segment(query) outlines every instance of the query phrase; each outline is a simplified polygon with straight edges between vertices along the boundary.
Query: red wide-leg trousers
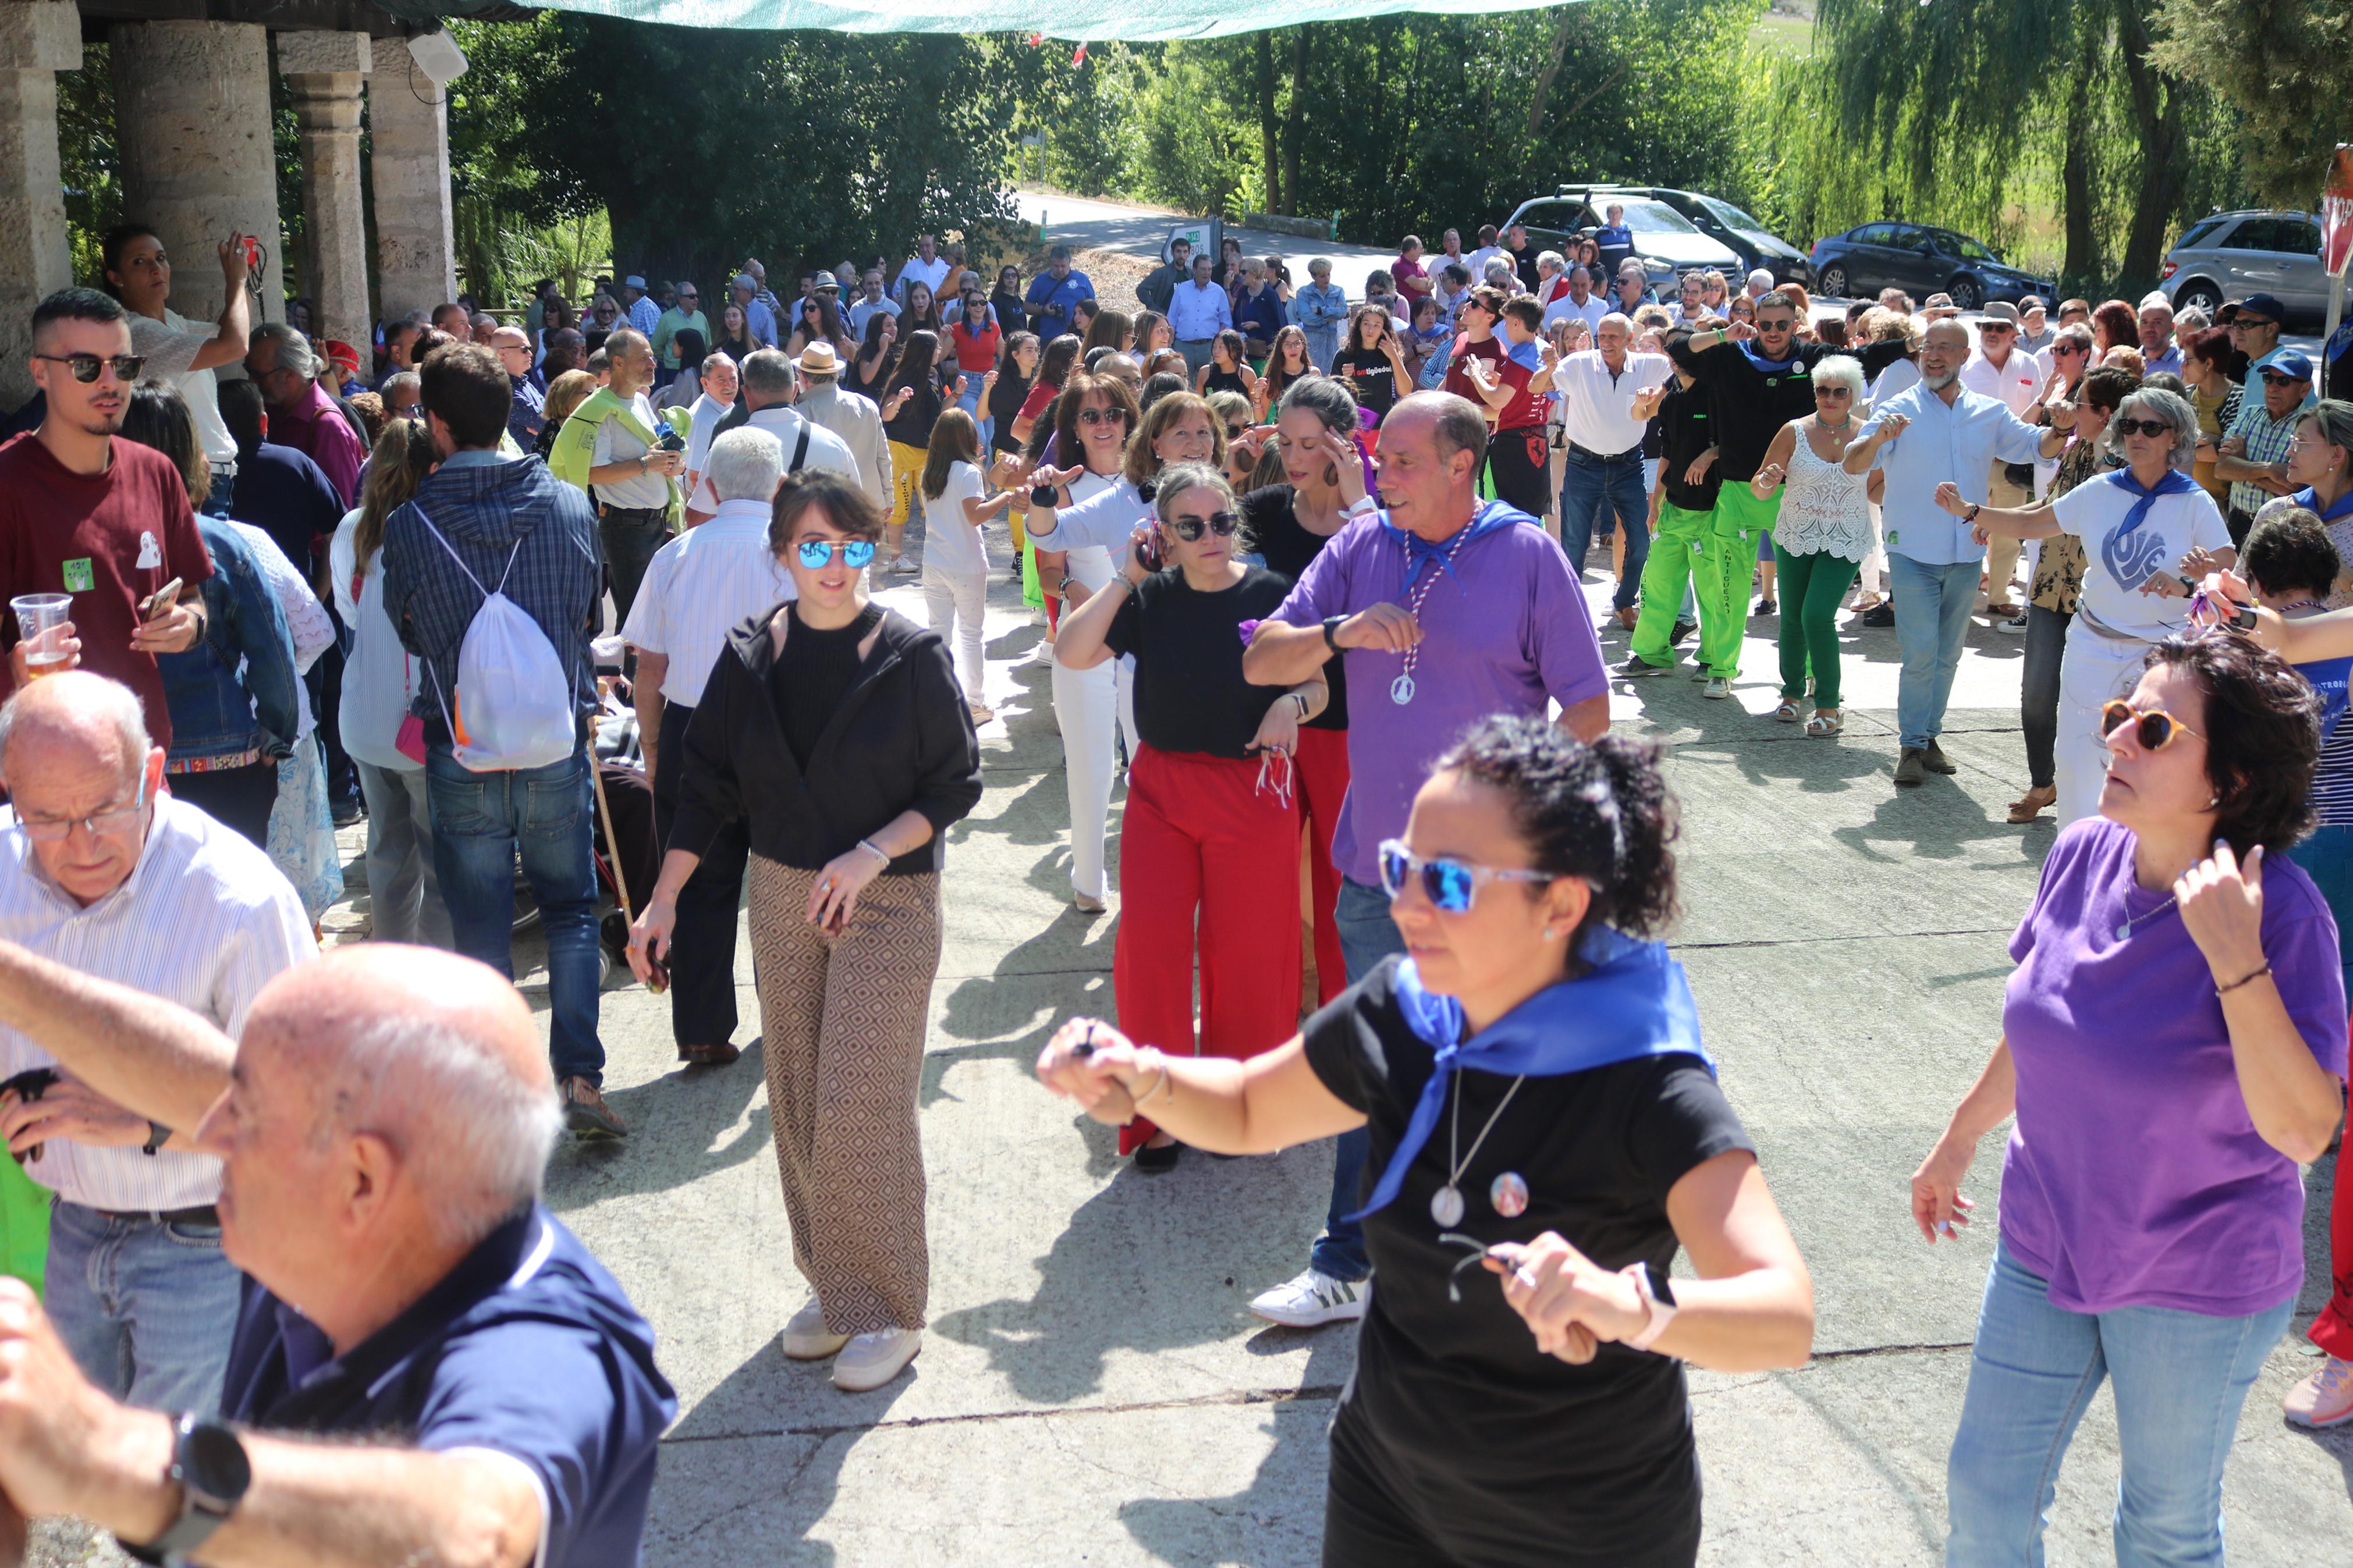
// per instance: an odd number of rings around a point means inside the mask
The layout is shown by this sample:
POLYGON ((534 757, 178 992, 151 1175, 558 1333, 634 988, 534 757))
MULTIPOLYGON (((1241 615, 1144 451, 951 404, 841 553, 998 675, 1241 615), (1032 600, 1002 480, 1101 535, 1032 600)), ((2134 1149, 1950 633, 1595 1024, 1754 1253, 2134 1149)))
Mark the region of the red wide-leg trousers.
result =
POLYGON ((2333 1293, 2308 1330, 2309 1341, 2337 1358, 2353 1360, 2353 1151, 2339 1148, 2335 1170, 2330 1226, 2330 1268, 2333 1278, 2333 1293))
MULTIPOLYGON (((1120 918, 1114 950, 1114 984, 1120 1028, 1132 1038, 1176 1056, 1204 1054, 1245 1059, 1282 1043, 1295 1030, 1302 976, 1297 897, 1300 820, 1297 805, 1257 789, 1260 762, 1168 752, 1144 744, 1131 763, 1119 854, 1120 918), (1200 1030, 1196 1037, 1193 995, 1196 952, 1199 966, 1200 1030)), ((1155 1135, 1155 1126, 1140 1115, 1122 1129, 1121 1152, 1131 1152, 1155 1135)))

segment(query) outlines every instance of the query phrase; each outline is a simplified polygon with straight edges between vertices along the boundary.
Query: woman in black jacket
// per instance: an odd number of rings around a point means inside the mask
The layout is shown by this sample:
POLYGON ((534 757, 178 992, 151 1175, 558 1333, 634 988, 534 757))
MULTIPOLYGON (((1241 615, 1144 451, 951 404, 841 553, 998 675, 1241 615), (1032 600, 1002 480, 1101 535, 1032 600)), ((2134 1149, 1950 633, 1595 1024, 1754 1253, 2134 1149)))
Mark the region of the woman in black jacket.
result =
POLYGON ((865 581, 882 531, 881 516, 853 480, 810 468, 785 479, 775 500, 768 540, 800 595, 733 630, 685 736, 681 795, 660 878, 632 931, 631 966, 649 980, 667 957, 679 892, 723 822, 746 817, 752 847, 750 908, 770 1107, 797 1266, 814 1292, 783 1331, 783 1352, 797 1360, 836 1356, 832 1381, 846 1392, 881 1387, 919 1350, 929 1285, 917 1100, 929 993, 942 949, 940 877, 946 827, 970 812, 982 794, 976 740, 946 646, 937 635, 870 602, 865 581))

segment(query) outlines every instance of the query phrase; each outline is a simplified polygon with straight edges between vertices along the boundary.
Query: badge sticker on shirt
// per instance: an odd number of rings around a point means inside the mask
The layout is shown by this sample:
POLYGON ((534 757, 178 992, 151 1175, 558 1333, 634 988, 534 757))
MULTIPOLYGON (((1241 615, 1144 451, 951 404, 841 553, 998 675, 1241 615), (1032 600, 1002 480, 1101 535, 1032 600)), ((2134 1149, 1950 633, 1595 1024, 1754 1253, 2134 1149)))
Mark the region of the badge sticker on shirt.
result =
POLYGON ((151 531, 142 531, 140 552, 135 563, 135 569, 160 568, 163 564, 163 555, 157 537, 151 531))
POLYGON ((70 594, 90 591, 94 586, 93 565, 91 558, 69 559, 62 563, 62 584, 64 591, 70 594))

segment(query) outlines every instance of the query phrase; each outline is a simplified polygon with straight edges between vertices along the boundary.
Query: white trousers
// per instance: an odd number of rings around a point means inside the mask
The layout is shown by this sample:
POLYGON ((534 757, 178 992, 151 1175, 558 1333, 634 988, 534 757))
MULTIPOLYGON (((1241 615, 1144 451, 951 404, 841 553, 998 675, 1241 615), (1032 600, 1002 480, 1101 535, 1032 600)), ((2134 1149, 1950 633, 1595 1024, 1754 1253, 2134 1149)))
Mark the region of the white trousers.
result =
POLYGON ((1124 658, 1082 671, 1067 668, 1058 661, 1051 668, 1051 690, 1065 755, 1065 772, 1071 838, 1071 884, 1076 892, 1100 900, 1105 892, 1104 844, 1111 791, 1116 761, 1114 725, 1125 728, 1130 758, 1134 757, 1138 742, 1134 726, 1132 668, 1124 658))
POLYGON ((2100 728, 2100 710, 2108 700, 2128 695, 2139 679, 2150 644, 2141 639, 2109 637, 2086 626, 2080 613, 2069 629, 2062 663, 2060 700, 2055 742, 2056 816, 2060 827, 2096 814, 2105 780, 2109 753, 2100 728))
POLYGON ((987 581, 986 574, 954 574, 926 562, 922 578, 929 612, 929 627, 948 642, 965 697, 971 705, 984 703, 985 670, 983 637, 987 581))

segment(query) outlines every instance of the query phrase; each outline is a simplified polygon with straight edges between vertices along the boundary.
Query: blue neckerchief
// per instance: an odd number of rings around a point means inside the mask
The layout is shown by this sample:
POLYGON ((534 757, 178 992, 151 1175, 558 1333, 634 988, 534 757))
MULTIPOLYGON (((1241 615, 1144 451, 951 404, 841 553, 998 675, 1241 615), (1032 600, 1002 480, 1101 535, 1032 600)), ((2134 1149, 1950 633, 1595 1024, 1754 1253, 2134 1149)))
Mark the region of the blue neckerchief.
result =
POLYGON ((1738 340, 1738 346, 1759 373, 1776 374, 1784 374, 1801 362, 1801 358, 1793 341, 1790 357, 1784 360, 1767 359, 1757 347, 1757 339, 1738 340))
POLYGON ((1513 344, 1509 347, 1507 356, 1511 361, 1533 372, 1541 368, 1541 344, 1539 341, 1532 339, 1526 342, 1513 344))
POLYGON ((2146 521, 2157 500, 2164 496, 2186 492, 2198 487, 2189 474, 2168 468, 2154 487, 2144 487, 2128 468, 2119 468, 2100 478, 2136 497, 2122 524, 2110 537, 2120 540, 2131 534, 2146 521))
POLYGON ((2327 523, 2353 518, 2353 488, 2349 488, 2333 505, 2324 510, 2318 500, 2316 489, 2310 486, 2293 493, 2291 499, 2295 505, 2313 510, 2327 523))
POLYGON ((1701 1043, 1695 1004, 1683 967, 1661 942, 1641 941, 1597 925, 1581 939, 1580 954, 1593 966, 1581 975, 1543 989, 1467 1041, 1460 1039, 1465 1021, 1458 1000, 1423 990, 1413 960, 1400 960, 1392 984, 1408 1026, 1436 1051, 1433 1068, 1402 1137, 1367 1204, 1348 1220, 1359 1221, 1394 1200, 1413 1161, 1430 1137, 1445 1105, 1450 1073, 1466 1068, 1500 1075, 1561 1076, 1641 1058, 1675 1054, 1693 1054, 1715 1071, 1701 1043))
POLYGON ((1383 531, 1406 547, 1407 556, 1403 592, 1409 591, 1418 579, 1423 562, 1435 559, 1443 572, 1453 574, 1449 558, 1459 545, 1465 546, 1482 535, 1505 528, 1527 518, 1526 514, 1499 500, 1482 504, 1464 531, 1438 542, 1428 541, 1390 522, 1385 509, 1379 515, 1383 531))

